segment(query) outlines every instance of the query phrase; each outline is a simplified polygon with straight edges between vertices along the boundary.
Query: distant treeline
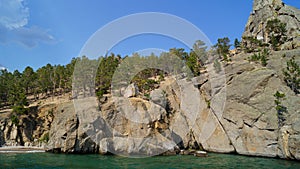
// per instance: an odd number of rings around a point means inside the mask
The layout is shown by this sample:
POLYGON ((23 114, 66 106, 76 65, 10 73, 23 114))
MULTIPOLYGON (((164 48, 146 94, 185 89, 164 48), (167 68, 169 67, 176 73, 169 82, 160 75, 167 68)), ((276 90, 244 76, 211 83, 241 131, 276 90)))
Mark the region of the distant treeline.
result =
POLYGON ((2 70, 0 73, 0 107, 28 105, 28 100, 36 100, 38 99, 65 93, 70 92, 72 88, 72 76, 75 64, 77 59, 72 59, 71 63, 64 65, 54 65, 48 64, 40 68, 35 71, 29 66, 25 68, 23 72, 16 70, 12 72, 8 72, 7 70, 2 70))
MULTIPOLYGON (((149 61, 158 63, 153 67, 162 67, 166 65, 170 65, 169 61, 166 56, 174 55, 181 59, 184 64, 188 66, 191 71, 194 75, 199 75, 202 67, 207 58, 207 52, 205 44, 201 41, 197 41, 189 53, 180 48, 173 48, 168 51, 170 52, 163 53, 159 56, 152 55, 147 57, 141 56, 136 53, 131 57, 126 56, 124 57, 112 53, 109 55, 92 60, 84 56, 83 57, 73 58, 69 64, 65 65, 54 65, 48 64, 34 71, 34 69, 28 66, 21 72, 17 70, 10 72, 6 70, 1 70, 0 75, 0 108, 13 108, 18 109, 21 107, 28 106, 30 101, 32 102, 42 98, 52 97, 72 92, 72 87, 76 89, 82 88, 82 92, 85 94, 88 89, 92 89, 89 94, 96 93, 99 98, 110 90, 112 78, 117 67, 127 58, 137 58, 135 64, 138 65, 149 64, 149 61)), ((158 76, 163 76, 166 70, 161 70, 154 68, 150 68, 135 74, 131 81, 136 83, 142 90, 146 91, 157 82, 154 81, 147 78, 151 77, 158 76)), ((75 92, 72 97, 75 97, 80 94, 80 91, 75 92)), ((131 67, 125 67, 128 69, 135 69, 131 67)), ((180 64, 178 67, 182 67, 180 64)), ((124 70, 125 72, 129 70, 124 70)))

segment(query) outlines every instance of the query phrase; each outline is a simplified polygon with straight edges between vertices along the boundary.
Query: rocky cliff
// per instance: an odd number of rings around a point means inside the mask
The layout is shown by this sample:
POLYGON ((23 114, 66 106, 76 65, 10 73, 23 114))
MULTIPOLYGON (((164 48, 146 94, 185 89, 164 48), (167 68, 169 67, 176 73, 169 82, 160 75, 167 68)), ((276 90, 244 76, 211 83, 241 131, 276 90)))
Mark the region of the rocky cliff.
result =
POLYGON ((0 146, 36 146, 43 147, 49 139, 49 131, 54 117, 53 113, 56 108, 57 104, 48 104, 43 106, 36 106, 30 107, 28 114, 24 114, 20 116, 17 120, 13 120, 11 111, 6 111, 0 112, 0 146))
MULTIPOLYGON (((272 51, 269 55, 267 65, 263 67, 260 63, 249 62, 248 58, 253 55, 241 52, 231 57, 232 61, 223 63, 224 69, 218 74, 214 69, 213 64, 207 64, 207 71, 203 72, 198 77, 188 78, 184 75, 166 77, 155 90, 151 91, 150 96, 146 97, 140 95, 136 86, 131 85, 126 88, 122 96, 106 95, 99 101, 94 97, 82 98, 60 104, 37 108, 32 115, 27 115, 22 118, 18 125, 12 124, 9 118, 4 118, 5 113, 1 113, 0 132, 0 143, 8 145, 19 144, 38 144, 49 132, 49 139, 45 148, 50 152, 75 153, 96 153, 107 154, 111 153, 126 156, 149 156, 163 154, 175 154, 184 149, 200 149, 212 152, 233 153, 256 156, 275 157, 300 160, 300 96, 295 94, 285 83, 282 69, 286 68, 286 62, 293 57, 299 65, 300 59, 300 49, 295 49, 299 43, 299 10, 290 7, 277 0, 254 0, 254 10, 250 17, 245 30, 244 36, 265 37, 264 28, 267 20, 275 15, 283 21, 287 21, 288 37, 288 43, 293 44, 291 49, 283 47, 280 51, 272 51), (282 100, 282 104, 286 109, 283 122, 280 121, 274 100, 276 91, 284 93, 286 99, 282 100)), ((263 41, 268 42, 267 37, 263 41)))
POLYGON ((50 131, 50 140, 48 146, 49 151, 54 151, 70 153, 94 152, 105 153, 112 153, 126 156, 131 155, 147 156, 151 155, 176 153, 180 149, 202 149, 213 152, 232 153, 247 155, 300 159, 300 99, 284 82, 281 70, 285 67, 285 61, 296 55, 299 62, 300 50, 273 52, 266 67, 246 61, 249 54, 240 54, 234 57, 232 62, 225 66, 226 78, 225 85, 215 86, 211 83, 217 81, 211 78, 219 78, 207 72, 190 80, 183 78, 168 77, 161 83, 159 88, 152 92, 149 101, 134 96, 126 97, 115 97, 107 96, 104 102, 99 105, 95 98, 79 99, 74 109, 73 103, 61 105, 55 118, 50 131), (286 99, 282 102, 288 111, 283 126, 279 125, 273 96, 276 91, 280 91, 286 93, 286 99), (223 109, 219 107, 222 105, 217 99, 226 92, 223 109))
POLYGON ((252 37, 256 39, 260 40, 265 43, 270 43, 271 40, 269 34, 266 27, 269 20, 275 19, 279 19, 281 22, 286 24, 287 38, 284 45, 280 46, 282 50, 299 48, 300 44, 300 36, 299 38, 300 30, 300 10, 285 4, 280 0, 254 0, 253 6, 253 10, 246 25, 246 27, 243 36, 243 41, 247 47, 251 44, 247 41, 245 37, 252 37))

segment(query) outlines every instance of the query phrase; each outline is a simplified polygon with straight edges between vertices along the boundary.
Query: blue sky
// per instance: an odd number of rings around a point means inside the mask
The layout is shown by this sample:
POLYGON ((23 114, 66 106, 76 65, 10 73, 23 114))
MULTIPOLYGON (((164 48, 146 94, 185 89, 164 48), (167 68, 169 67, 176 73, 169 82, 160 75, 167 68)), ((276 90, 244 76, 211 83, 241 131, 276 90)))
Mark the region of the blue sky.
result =
MULTIPOLYGON (((194 0, 187 1, 179 0, 166 0, 162 1, 156 0, 129 0, 125 1, 121 0, 52 0, 0 0, 0 64, 11 70, 17 69, 21 71, 28 65, 36 69, 48 63, 55 64, 67 64, 73 57, 77 57, 85 43, 97 30, 114 20, 127 15, 144 12, 159 12, 172 14, 187 20, 204 32, 214 44, 218 38, 228 36, 232 41, 236 38, 240 38, 242 34, 252 8, 252 0, 208 0, 210 1, 194 0)), ((111 51, 121 55, 129 54, 147 48, 158 48, 166 50, 173 47, 184 47, 183 44, 173 39, 156 35, 134 36, 122 42, 111 51)), ((300 8, 300 0, 284 0, 284 3, 300 8)))

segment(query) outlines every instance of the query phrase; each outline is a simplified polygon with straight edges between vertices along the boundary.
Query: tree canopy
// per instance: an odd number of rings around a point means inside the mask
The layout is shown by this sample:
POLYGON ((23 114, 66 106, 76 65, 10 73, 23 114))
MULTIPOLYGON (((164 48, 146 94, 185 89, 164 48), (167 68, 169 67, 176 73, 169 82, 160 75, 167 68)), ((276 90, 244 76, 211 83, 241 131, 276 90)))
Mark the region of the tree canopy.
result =
MULTIPOLYGON (((127 74, 131 70, 138 70, 137 73, 130 75, 131 81, 137 84, 143 92, 148 92, 160 81, 164 79, 165 74, 170 74, 174 75, 189 69, 194 76, 200 75, 200 71, 204 66, 208 59, 207 48, 204 42, 199 40, 195 42, 192 49, 189 52, 182 48, 172 48, 167 52, 161 53, 159 57, 152 53, 150 56, 141 56, 136 53, 129 57, 128 56, 122 57, 113 53, 97 59, 90 59, 85 56, 74 58, 66 65, 57 65, 47 64, 35 70, 29 66, 25 68, 22 72, 17 71, 11 72, 5 70, 1 70, 0 75, 0 108, 12 108, 21 114, 26 112, 26 107, 31 103, 40 99, 57 96, 69 93, 72 97, 76 97, 82 94, 86 96, 96 95, 100 98, 105 94, 110 92, 111 88, 112 79, 117 69, 119 76, 128 76, 127 74), (153 80, 153 76, 160 80, 153 80), (120 67, 120 64, 125 65, 120 67)), ((229 48, 227 47, 229 40, 225 39, 219 41, 220 43, 219 47, 222 52, 227 52, 229 48)))

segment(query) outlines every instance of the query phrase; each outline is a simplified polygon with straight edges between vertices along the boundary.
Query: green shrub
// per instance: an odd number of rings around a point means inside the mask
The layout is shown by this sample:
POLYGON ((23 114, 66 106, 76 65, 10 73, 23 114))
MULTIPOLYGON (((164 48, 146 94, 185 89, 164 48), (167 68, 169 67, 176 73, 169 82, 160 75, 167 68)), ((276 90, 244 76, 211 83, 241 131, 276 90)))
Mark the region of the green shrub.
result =
POLYGON ((145 93, 144 96, 148 99, 150 99, 150 94, 149 93, 145 93))
POLYGON ((164 74, 162 73, 160 73, 159 78, 160 83, 162 81, 164 81, 164 74))
POLYGON ((223 61, 230 61, 228 60, 229 50, 231 46, 230 43, 230 39, 227 37, 223 37, 225 38, 219 38, 217 44, 215 45, 217 52, 218 53, 221 58, 222 56, 223 61))
POLYGON ((40 142, 44 142, 47 143, 49 141, 50 137, 49 136, 49 132, 48 132, 44 134, 43 134, 41 138, 39 140, 40 142))
POLYGON ((268 59, 267 58, 269 54, 269 50, 266 49, 266 48, 261 52, 259 52, 252 55, 247 59, 250 61, 255 62, 260 61, 262 66, 266 66, 267 64, 268 59))
POLYGON ((207 106, 207 108, 211 108, 211 100, 209 100, 205 99, 207 106))
POLYGON ((236 49, 241 47, 241 44, 237 38, 236 38, 234 42, 234 46, 236 49))
POLYGON ((256 54, 254 54, 250 56, 251 57, 247 59, 250 61, 256 61, 260 60, 260 56, 261 58, 260 53, 256 54))
POLYGON ((263 48, 270 46, 268 44, 263 42, 264 41, 259 40, 256 38, 252 36, 246 36, 242 37, 243 41, 246 41, 248 45, 246 47, 245 44, 242 44, 243 50, 247 53, 251 53, 255 51, 260 51, 262 47, 263 48))
POLYGON ((287 39, 286 32, 287 34, 286 25, 287 25, 286 23, 282 23, 278 18, 270 20, 267 22, 266 31, 268 34, 270 41, 270 43, 272 47, 274 50, 278 50, 278 47, 286 41, 287 39))
POLYGON ((48 116, 49 116, 53 117, 54 115, 54 109, 52 107, 52 109, 48 111, 48 116))
POLYGON ((17 113, 18 115, 22 115, 27 113, 28 112, 28 108, 23 107, 25 106, 19 105, 15 105, 17 106, 13 106, 13 112, 17 113))
POLYGON ((289 87, 296 93, 294 94, 299 94, 300 92, 300 67, 296 62, 294 57, 292 57, 288 62, 287 60, 287 65, 286 69, 283 69, 284 80, 289 87))
POLYGON ((19 121, 18 116, 14 115, 13 114, 10 118, 12 123, 16 125, 17 127, 19 123, 19 121))
POLYGON ((285 94, 278 91, 274 94, 275 99, 274 102, 276 107, 275 108, 277 111, 278 123, 279 127, 282 127, 284 122, 286 119, 285 117, 287 112, 287 108, 283 105, 282 104, 282 100, 286 99, 285 98, 285 94))
POLYGON ((96 90, 96 94, 98 98, 98 99, 102 98, 105 93, 105 90, 101 89, 97 91, 96 90))

